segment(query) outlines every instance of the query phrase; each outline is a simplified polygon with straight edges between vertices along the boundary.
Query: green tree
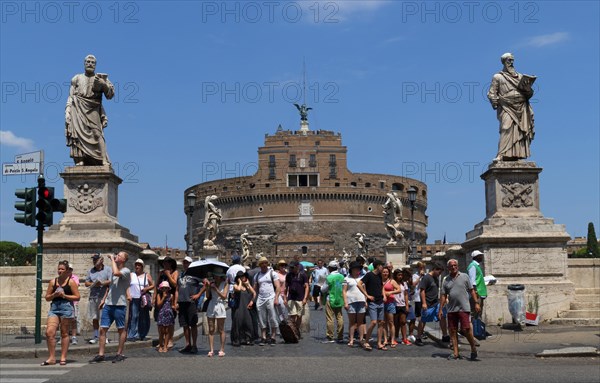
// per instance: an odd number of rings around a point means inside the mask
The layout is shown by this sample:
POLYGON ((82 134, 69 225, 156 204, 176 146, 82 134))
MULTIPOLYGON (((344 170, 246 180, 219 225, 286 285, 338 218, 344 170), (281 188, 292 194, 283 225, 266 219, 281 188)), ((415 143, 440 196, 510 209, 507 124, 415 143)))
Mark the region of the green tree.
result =
POLYGON ((590 256, 594 258, 599 258, 600 256, 600 250, 598 245, 598 241, 596 235, 593 223, 589 222, 588 226, 587 245, 587 251, 590 256))
POLYGON ((24 266, 32 263, 34 258, 36 254, 36 249, 32 247, 24 247, 17 243, 8 241, 0 241, 0 266, 24 266))

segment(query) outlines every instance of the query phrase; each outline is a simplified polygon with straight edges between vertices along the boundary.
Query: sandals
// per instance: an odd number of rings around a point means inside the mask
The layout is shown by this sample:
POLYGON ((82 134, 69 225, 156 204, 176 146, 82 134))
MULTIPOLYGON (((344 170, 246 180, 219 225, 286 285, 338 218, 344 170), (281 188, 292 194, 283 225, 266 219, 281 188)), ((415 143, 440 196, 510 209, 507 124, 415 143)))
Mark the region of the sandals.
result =
POLYGON ((219 351, 218 354, 219 357, 223 357, 225 356, 225 352, 223 351, 219 351))
POLYGON ((40 366, 44 366, 55 365, 56 363, 56 361, 52 362, 48 361, 45 361, 41 363, 40 366))
POLYGON ((392 341, 390 347, 392 348, 396 348, 397 344, 398 346, 398 341, 397 343, 394 339, 394 341, 392 341))
POLYGON ((368 351, 372 351, 372 346, 367 342, 366 341, 363 345, 363 348, 368 351))
POLYGON ((67 361, 65 360, 60 360, 59 363, 60 366, 65 366, 67 365, 67 361))
POLYGON ((388 349, 385 344, 381 346, 378 346, 378 350, 387 351, 388 349))
POLYGON ((354 342, 352 342, 354 341, 350 342, 347 344, 349 348, 350 346, 351 348, 354 347, 354 342))
POLYGON ((212 351, 208 352, 207 357, 213 357, 214 353, 215 352, 212 351))

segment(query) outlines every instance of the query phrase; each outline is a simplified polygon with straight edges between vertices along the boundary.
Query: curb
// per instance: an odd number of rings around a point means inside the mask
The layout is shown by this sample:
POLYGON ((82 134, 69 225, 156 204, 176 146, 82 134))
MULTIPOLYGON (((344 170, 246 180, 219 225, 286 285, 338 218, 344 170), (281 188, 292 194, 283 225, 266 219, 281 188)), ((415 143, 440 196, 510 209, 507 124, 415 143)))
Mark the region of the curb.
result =
POLYGON ((594 347, 568 347, 566 348, 558 349, 544 350, 540 353, 537 353, 535 356, 539 358, 552 357, 596 357, 600 356, 600 353, 598 349, 594 347))
MULTIPOLYGON (((15 359, 38 358, 48 355, 48 350, 44 342, 37 345, 26 347, 0 347, 0 358, 7 359, 15 359)), ((68 355, 87 356, 97 355, 98 351, 98 345, 83 344, 69 347, 68 355)), ((126 342, 125 345, 124 351, 141 348, 152 347, 158 344, 158 339, 150 339, 150 340, 131 342, 126 342)), ((118 348, 118 342, 111 342, 104 347, 107 354, 116 352, 118 348)), ((174 332, 173 341, 176 341, 183 337, 183 329, 179 328, 174 332)))

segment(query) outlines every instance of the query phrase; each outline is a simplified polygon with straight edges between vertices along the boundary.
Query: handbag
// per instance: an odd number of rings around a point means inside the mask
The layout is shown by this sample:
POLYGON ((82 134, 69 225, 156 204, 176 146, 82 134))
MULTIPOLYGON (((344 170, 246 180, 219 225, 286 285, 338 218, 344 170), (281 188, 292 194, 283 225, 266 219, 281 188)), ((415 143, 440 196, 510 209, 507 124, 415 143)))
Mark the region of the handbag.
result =
MULTIPOLYGON (((145 292, 147 293, 142 294, 140 300, 140 304, 141 308, 151 309, 152 307, 152 297, 149 292, 145 292)), ((146 277, 147 279, 146 273, 144 273, 144 287, 146 284, 146 277)), ((138 280, 138 285, 140 286, 140 290, 142 289, 141 285, 139 285, 139 278, 138 280)))
POLYGON ((211 299, 205 299, 202 306, 201 311, 202 312, 207 312, 208 307, 210 300, 211 299))

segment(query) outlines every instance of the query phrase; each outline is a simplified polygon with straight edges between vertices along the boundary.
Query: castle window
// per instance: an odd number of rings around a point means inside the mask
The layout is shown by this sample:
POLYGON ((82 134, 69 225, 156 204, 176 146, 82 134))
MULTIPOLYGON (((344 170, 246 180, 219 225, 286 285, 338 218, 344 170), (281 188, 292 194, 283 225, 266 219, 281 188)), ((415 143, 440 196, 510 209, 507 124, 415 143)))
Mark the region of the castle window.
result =
POLYGON ((284 146, 289 146, 289 142, 285 141, 284 144, 284 146))
POLYGON ((276 165, 275 155, 270 155, 269 158, 269 167, 275 167, 276 165))
POLYGON ((275 169, 274 167, 270 167, 269 170, 269 179, 274 179, 276 178, 275 173, 275 169))
POLYGON ((310 154, 309 161, 309 167, 316 167, 317 165, 316 159, 316 155, 314 154, 310 154))
POLYGON ((392 186, 392 190, 395 191, 400 191, 404 190, 404 185, 403 185, 399 183, 393 183, 392 186))
POLYGON ((379 184, 380 189, 384 189, 385 187, 385 181, 380 181, 379 184))
POLYGON ((340 185, 339 181, 338 183, 337 181, 334 185, 335 187, 339 187, 340 185))
POLYGON ((366 188, 371 187, 371 183, 367 182, 366 184, 365 182, 365 187, 368 187, 366 188))
POLYGON ((289 167, 296 167, 297 165, 296 156, 295 154, 291 154, 289 158, 289 167))
POLYGON ((357 185, 357 183, 355 182, 351 182, 350 185, 352 187, 356 187, 357 185))
POLYGON ((307 253, 308 255, 308 247, 306 246, 302 246, 301 249, 302 250, 302 254, 306 255, 307 253))
POLYGON ((319 181, 318 174, 288 174, 288 187, 315 187, 319 186, 319 181))
POLYGON ((335 166, 337 165, 336 160, 336 156, 335 154, 331 154, 330 156, 329 163, 330 166, 335 166))

